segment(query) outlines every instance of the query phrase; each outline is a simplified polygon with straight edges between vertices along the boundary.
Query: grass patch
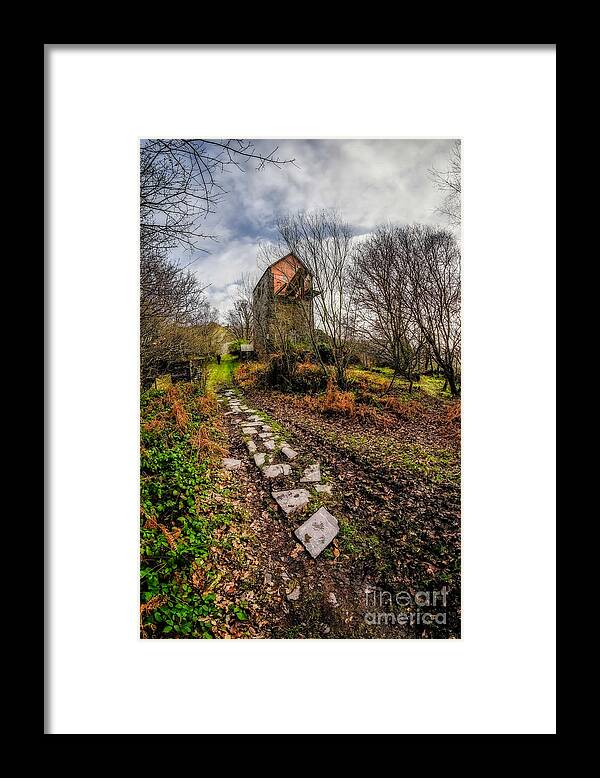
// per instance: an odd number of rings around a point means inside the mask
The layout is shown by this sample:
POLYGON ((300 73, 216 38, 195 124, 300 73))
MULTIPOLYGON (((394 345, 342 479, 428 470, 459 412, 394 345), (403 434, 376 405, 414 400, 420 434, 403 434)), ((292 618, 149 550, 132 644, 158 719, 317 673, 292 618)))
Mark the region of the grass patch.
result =
POLYGON ((416 445, 401 447, 398 452, 399 456, 397 466, 426 477, 434 483, 442 483, 446 482, 458 484, 460 480, 460 467, 456 454, 450 450, 441 448, 431 449, 416 445))
POLYGON ((435 376, 422 376, 418 386, 426 393, 436 397, 447 398, 453 398, 449 388, 443 389, 445 381, 443 377, 435 376))
POLYGON ((384 436, 375 439, 371 435, 351 433, 341 435, 336 431, 323 435, 329 442, 354 455, 360 454, 364 460, 386 465, 391 470, 397 469, 408 471, 426 478, 435 484, 448 483, 458 485, 460 481, 460 464, 457 454, 450 449, 435 447, 426 447, 415 444, 399 444, 397 440, 389 439, 384 436))
POLYGON ((219 388, 232 385, 235 368, 238 360, 234 355, 226 354, 221 357, 221 363, 217 364, 216 360, 211 362, 208 367, 207 386, 207 391, 215 391, 219 388))
POLYGON ((172 385, 171 374, 167 374, 159 376, 155 379, 155 388, 161 390, 165 390, 169 389, 172 385))
MULTIPOLYGON (((353 368, 348 371, 348 377, 350 382, 355 385, 358 390, 367 393, 384 394, 389 386, 393 375, 393 369, 385 367, 368 368, 353 368)), ((419 381, 413 383, 412 392, 408 391, 410 383, 406 378, 399 376, 395 379, 391 390, 393 394, 410 397, 418 396, 421 391, 433 397, 447 399, 452 397, 449 388, 444 389, 445 379, 441 376, 431 376, 421 375, 419 381)))

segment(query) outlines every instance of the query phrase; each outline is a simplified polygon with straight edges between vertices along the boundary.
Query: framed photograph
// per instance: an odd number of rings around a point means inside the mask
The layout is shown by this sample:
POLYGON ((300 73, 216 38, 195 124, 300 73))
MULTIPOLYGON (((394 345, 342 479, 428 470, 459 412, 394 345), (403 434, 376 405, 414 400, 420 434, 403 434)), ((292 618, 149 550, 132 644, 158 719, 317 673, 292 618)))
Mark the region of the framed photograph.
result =
POLYGON ((46 733, 409 734, 554 733, 554 601, 546 598, 534 615, 518 605, 540 580, 551 590, 554 577, 554 394, 549 388, 531 406, 517 387, 542 363, 548 388, 554 377, 555 45, 188 45, 46 44, 48 326, 51 345, 47 383, 49 402, 47 711, 46 733), (157 683, 156 667, 170 671, 157 683))

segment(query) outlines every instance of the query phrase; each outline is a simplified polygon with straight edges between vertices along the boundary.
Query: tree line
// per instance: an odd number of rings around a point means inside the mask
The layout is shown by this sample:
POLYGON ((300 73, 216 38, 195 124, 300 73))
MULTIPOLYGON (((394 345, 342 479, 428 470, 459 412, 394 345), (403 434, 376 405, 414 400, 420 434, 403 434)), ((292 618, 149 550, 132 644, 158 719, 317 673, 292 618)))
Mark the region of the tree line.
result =
MULTIPOLYGON (((300 212, 276 219, 276 240, 259 247, 263 266, 291 252, 307 267, 316 293, 312 306, 303 307, 309 349, 326 374, 331 364, 339 387, 346 386, 348 365, 358 352, 368 350, 378 362, 392 366, 395 375, 405 376, 411 383, 422 370, 435 369, 443 375, 452 395, 460 392, 460 246, 453 232, 440 226, 384 224, 359 240, 339 213, 333 211, 300 212)), ((252 142, 240 140, 150 139, 140 142, 140 364, 142 383, 146 384, 169 363, 192 354, 211 354, 216 348, 218 314, 209 303, 191 263, 173 260, 174 252, 192 257, 217 237, 203 229, 207 219, 227 193, 222 183, 224 171, 244 169, 246 165, 282 167, 295 161, 278 157, 276 148, 266 155, 257 151, 252 142)), ((429 170, 432 183, 445 194, 439 212, 456 225, 460 225, 460 143, 453 146, 448 170, 429 170)), ((248 275, 238 281, 236 297, 225 322, 235 338, 250 341, 254 335, 253 279, 248 275)), ((271 322, 277 350, 293 370, 293 334, 284 316, 271 322)))
MULTIPOLYGON (((357 353, 367 351, 379 363, 393 367, 394 376, 405 376, 411 384, 421 371, 429 369, 441 372, 453 396, 460 392, 460 293, 461 285, 459 244, 453 232, 448 229, 426 225, 381 225, 363 239, 355 238, 350 227, 336 211, 300 212, 277 221, 278 239, 260 248, 264 266, 291 252, 305 265, 312 281, 313 303, 296 309, 305 317, 304 326, 315 361, 327 372, 327 365, 322 345, 327 345, 327 361, 332 363, 337 384, 346 387, 348 366, 357 353)), ((258 327, 269 327, 271 339, 289 370, 295 346, 283 308, 270 322, 255 321, 258 327)), ((232 318, 251 305, 251 298, 243 290, 231 314, 232 318)))

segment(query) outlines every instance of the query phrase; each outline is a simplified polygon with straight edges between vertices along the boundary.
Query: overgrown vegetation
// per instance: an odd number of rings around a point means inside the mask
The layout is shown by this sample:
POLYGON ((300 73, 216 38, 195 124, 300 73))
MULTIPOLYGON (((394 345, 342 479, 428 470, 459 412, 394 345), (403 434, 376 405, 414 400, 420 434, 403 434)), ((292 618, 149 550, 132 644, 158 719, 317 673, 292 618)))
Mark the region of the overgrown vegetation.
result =
POLYGON ((213 585, 219 576, 214 566, 214 552, 219 545, 227 542, 227 527, 236 519, 239 509, 231 498, 231 485, 217 465, 222 452, 223 435, 217 420, 217 404, 214 396, 203 396, 195 384, 177 384, 166 390, 147 390, 141 396, 141 637, 210 638, 217 636, 231 619, 242 621, 247 617, 243 603, 225 600, 214 592, 213 585))
POLYGON ((242 363, 235 370, 235 380, 242 389, 278 387, 288 389, 300 396, 293 400, 306 409, 327 417, 355 419, 370 423, 381 429, 389 428, 397 419, 425 421, 432 408, 438 409, 446 422, 453 438, 460 440, 460 399, 452 399, 451 392, 444 387, 444 380, 439 377, 421 377, 418 384, 412 385, 407 379, 394 376, 393 371, 387 368, 364 369, 354 368, 348 371, 347 390, 341 390, 337 385, 332 371, 325 380, 320 366, 311 362, 298 363, 293 380, 282 387, 273 378, 275 354, 268 361, 242 363))
MULTIPOLYGON (((320 558, 332 562, 352 580, 370 581, 375 586, 390 592, 406 591, 413 595, 419 591, 448 589, 447 623, 416 627, 415 637, 455 637, 460 634, 460 471, 459 424, 460 402, 419 390, 409 393, 402 382, 394 388, 395 396, 378 395, 371 371, 362 371, 367 385, 372 389, 368 403, 365 388, 344 392, 331 385, 327 391, 312 396, 279 392, 257 387, 244 392, 252 404, 268 410, 271 418, 278 418, 302 443, 301 447, 317 452, 322 465, 322 474, 330 474, 333 492, 319 497, 340 522, 339 546, 324 550, 320 558)), ((354 637, 360 636, 360 626, 355 622, 350 630, 354 637)), ((369 636, 385 637, 385 629, 369 636)), ((335 619, 331 616, 327 623, 336 629, 335 619)))
MULTIPOLYGON (((386 224, 359 238, 339 214, 326 211, 306 212, 276 218, 276 242, 262 246, 266 261, 290 268, 260 278, 269 294, 254 294, 255 278, 241 277, 223 328, 194 271, 178 262, 182 247, 200 249, 202 217, 210 213, 225 193, 219 182, 224 168, 252 161, 277 167, 290 161, 255 152, 251 142, 170 139, 141 142, 141 594, 140 617, 142 638, 288 637, 359 637, 366 633, 360 608, 366 580, 389 592, 447 585, 453 597, 451 624, 439 632, 425 630, 420 637, 459 635, 460 565, 460 243, 455 233, 436 226, 386 224), (320 463, 323 484, 331 480, 332 491, 311 492, 307 515, 326 504, 339 519, 340 533, 315 563, 293 539, 291 526, 273 505, 271 488, 257 468, 246 468, 247 448, 240 436, 237 415, 221 416, 215 393, 220 387, 238 385, 270 431, 278 432, 296 449, 291 480, 309 464, 320 463), (246 361, 240 345, 251 342, 261 361, 246 361), (220 460, 225 455, 241 460, 235 471, 226 471, 220 460)), ((451 193, 444 212, 460 220, 459 150, 448 174, 431 170, 437 185, 451 193)))

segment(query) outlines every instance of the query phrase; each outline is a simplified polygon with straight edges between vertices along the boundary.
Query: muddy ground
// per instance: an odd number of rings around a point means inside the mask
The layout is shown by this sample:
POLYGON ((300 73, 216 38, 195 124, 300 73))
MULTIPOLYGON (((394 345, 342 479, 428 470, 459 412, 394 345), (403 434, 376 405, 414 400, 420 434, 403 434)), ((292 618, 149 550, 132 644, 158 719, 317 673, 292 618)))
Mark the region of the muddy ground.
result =
POLYGON ((229 529, 237 537, 220 563, 228 570, 223 586, 236 589, 248 601, 249 623, 240 626, 239 637, 296 638, 460 638, 460 529, 459 444, 439 402, 426 405, 424 414, 406 419, 383 412, 373 420, 327 418, 288 394, 271 390, 237 390, 250 407, 262 412, 300 455, 295 465, 320 462, 323 482, 332 485, 332 495, 316 494, 308 510, 324 505, 340 521, 340 535, 317 559, 312 559, 292 533, 304 518, 284 516, 270 496, 271 489, 298 485, 287 478, 273 484, 264 478, 249 454, 238 424, 225 414, 222 419, 229 456, 241 459, 241 468, 231 472, 232 496, 245 508, 246 524, 229 529))

